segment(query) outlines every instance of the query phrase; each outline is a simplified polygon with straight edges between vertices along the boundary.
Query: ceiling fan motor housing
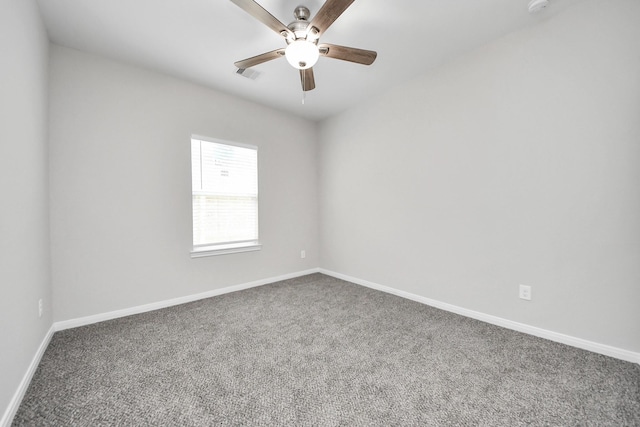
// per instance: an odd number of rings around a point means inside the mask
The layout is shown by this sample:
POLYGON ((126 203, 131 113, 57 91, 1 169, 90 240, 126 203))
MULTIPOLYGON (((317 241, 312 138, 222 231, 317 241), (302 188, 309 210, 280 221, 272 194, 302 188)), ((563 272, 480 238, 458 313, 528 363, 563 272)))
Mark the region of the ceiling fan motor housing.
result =
POLYGON ((306 34, 306 30, 309 24, 307 21, 293 21, 286 27, 288 28, 295 34, 296 38, 296 39, 301 38, 305 38, 306 34))
MULTIPOLYGON (((290 23, 287 28, 293 32, 295 36, 295 40, 307 38, 307 29, 309 25, 310 12, 308 8, 304 6, 299 6, 295 9, 293 14, 296 20, 290 23)), ((293 42, 294 40, 287 39, 287 43, 293 42)), ((309 39, 310 42, 314 40, 309 39)))

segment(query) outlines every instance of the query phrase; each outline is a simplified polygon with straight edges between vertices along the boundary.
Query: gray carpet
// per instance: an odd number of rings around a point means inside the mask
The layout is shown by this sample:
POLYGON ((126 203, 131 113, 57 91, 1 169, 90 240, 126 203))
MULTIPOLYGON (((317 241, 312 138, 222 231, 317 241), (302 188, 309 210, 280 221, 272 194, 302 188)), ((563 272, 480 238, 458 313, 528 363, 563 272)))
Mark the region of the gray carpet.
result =
POLYGON ((489 425, 493 426, 548 425, 640 426, 640 366, 493 326, 323 275, 315 274, 161 310, 55 333, 14 420, 14 425, 96 426, 101 425, 169 425, 192 426, 215 425, 489 425))

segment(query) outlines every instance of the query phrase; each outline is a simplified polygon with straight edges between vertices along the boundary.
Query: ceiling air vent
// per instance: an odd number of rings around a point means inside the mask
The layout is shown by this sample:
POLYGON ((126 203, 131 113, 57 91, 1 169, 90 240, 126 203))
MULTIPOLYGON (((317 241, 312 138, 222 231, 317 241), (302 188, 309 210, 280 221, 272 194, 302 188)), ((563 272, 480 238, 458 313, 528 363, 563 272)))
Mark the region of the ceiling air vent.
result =
POLYGON ((236 74, 240 75, 249 79, 254 80, 259 77, 260 73, 260 72, 248 68, 246 69, 241 68, 237 69, 236 74))

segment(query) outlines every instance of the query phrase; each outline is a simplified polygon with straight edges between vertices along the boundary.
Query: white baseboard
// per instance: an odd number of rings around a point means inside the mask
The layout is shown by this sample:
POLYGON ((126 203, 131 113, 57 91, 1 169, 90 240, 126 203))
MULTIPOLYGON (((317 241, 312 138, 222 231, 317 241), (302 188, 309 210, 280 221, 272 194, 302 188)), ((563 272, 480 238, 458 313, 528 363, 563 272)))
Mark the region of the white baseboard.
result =
POLYGON ((398 296, 447 311, 488 323, 571 346, 619 359, 640 364, 640 353, 630 351, 547 330, 494 316, 460 307, 382 285, 343 274, 320 268, 320 272, 327 275, 377 290, 398 296))
POLYGON ((216 296, 259 286, 306 275, 319 272, 320 268, 315 268, 293 273, 292 273, 232 286, 226 287, 205 292, 147 304, 109 312, 68 320, 55 322, 53 326, 55 331, 59 331, 100 322, 113 319, 160 309, 216 296))
POLYGON ((34 374, 47 347, 55 331, 54 327, 51 326, 42 341, 30 363, 27 370, 3 415, 0 421, 0 427, 9 427, 12 422, 34 374))

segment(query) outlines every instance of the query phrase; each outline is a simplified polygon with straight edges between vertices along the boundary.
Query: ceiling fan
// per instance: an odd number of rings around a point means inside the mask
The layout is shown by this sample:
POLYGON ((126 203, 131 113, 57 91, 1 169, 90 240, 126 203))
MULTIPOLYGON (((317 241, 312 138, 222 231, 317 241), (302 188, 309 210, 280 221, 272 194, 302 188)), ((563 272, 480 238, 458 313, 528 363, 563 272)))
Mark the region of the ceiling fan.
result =
POLYGON ((233 63, 238 69, 243 70, 268 61, 279 58, 284 56, 293 67, 300 70, 300 74, 303 91, 309 91, 315 89, 315 82, 313 68, 320 55, 328 57, 366 65, 373 64, 378 54, 374 51, 366 50, 324 43, 319 44, 319 39, 330 26, 355 0, 327 0, 310 22, 310 10, 304 6, 295 7, 294 14, 296 20, 286 26, 267 11, 254 0, 230 0, 235 4, 285 38, 287 46, 233 63))

